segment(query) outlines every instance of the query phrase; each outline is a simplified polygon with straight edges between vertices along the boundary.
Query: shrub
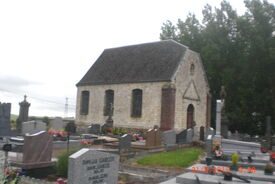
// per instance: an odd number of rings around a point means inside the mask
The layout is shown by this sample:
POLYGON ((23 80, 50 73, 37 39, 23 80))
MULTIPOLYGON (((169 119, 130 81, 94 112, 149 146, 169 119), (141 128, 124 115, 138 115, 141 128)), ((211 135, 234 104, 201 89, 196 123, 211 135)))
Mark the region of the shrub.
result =
POLYGON ((239 154, 235 153, 233 154, 232 155, 232 165, 237 165, 238 161, 238 155, 239 154))
POLYGON ((63 177, 66 177, 67 179, 68 169, 68 162, 69 156, 76 152, 77 151, 79 150, 70 150, 72 151, 62 153, 59 157, 58 155, 58 159, 56 167, 57 171, 57 174, 63 177))

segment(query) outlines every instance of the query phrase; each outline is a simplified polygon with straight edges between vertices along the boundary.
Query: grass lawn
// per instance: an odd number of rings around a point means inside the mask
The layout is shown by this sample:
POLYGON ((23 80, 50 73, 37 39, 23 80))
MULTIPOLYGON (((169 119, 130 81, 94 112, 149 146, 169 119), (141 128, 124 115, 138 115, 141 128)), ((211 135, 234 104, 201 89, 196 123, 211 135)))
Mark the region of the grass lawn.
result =
POLYGON ((158 154, 151 155, 140 159, 136 161, 137 163, 141 165, 152 166, 157 166, 176 167, 186 167, 188 166, 199 158, 199 157, 203 152, 203 150, 199 149, 194 149, 190 148, 188 149, 184 149, 171 152, 167 152, 158 154))

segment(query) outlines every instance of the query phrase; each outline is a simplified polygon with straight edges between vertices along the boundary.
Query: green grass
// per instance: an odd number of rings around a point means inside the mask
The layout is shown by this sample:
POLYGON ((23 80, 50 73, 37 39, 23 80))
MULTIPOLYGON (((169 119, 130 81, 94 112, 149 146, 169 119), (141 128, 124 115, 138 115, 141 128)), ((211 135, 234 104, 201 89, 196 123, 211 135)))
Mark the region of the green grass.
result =
POLYGON ((189 148, 191 149, 178 150, 173 152, 168 152, 157 154, 156 154, 142 158, 136 161, 137 163, 141 165, 152 166, 159 166, 178 167, 186 167, 188 166, 199 158, 199 157, 203 152, 203 150, 197 149, 193 149, 189 148))

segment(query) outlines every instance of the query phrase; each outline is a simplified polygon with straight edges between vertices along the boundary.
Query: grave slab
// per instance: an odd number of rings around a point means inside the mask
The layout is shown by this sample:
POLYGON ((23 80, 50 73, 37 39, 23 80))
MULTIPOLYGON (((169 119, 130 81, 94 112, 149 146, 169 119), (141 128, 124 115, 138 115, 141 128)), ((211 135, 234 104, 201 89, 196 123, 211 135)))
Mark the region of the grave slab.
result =
MULTIPOLYGON (((220 182, 223 184, 244 184, 245 182, 241 180, 236 178, 232 178, 232 181, 224 181, 223 176, 213 175, 208 174, 192 173, 188 172, 190 173, 185 173, 176 177, 176 182, 181 184, 182 183, 187 184, 185 183, 192 184, 198 184, 197 180, 196 182, 196 177, 197 175, 201 183, 206 184, 216 184, 220 182)), ((266 184, 266 182, 251 180, 251 183, 254 184, 266 184)))
MULTIPOLYGON (((275 179, 274 175, 265 175, 263 170, 255 170, 255 173, 250 173, 248 172, 248 168, 243 168, 238 171, 230 171, 233 173, 243 177, 250 180, 263 181, 274 182, 275 184, 275 179)), ((205 164, 194 164, 186 169, 187 171, 191 172, 193 171, 194 173, 196 168, 200 174, 205 174, 210 175, 204 171, 204 168, 209 167, 205 164)), ((214 166, 218 169, 219 167, 220 169, 225 171, 228 167, 224 166, 220 166, 216 165, 214 166)))
POLYGON ((68 178, 69 184, 102 184, 106 183, 111 184, 116 184, 118 177, 119 159, 119 155, 112 154, 91 149, 84 148, 69 157, 69 165, 68 178))
MULTIPOLYGON (((238 163, 239 167, 255 167, 257 169, 263 170, 266 164, 264 163, 253 163, 241 162, 239 161, 238 163)), ((231 164, 231 161, 215 160, 213 160, 212 163, 214 165, 227 166, 231 164)), ((202 160, 201 163, 206 164, 205 160, 202 160)), ((275 169, 275 165, 273 168, 275 169)))

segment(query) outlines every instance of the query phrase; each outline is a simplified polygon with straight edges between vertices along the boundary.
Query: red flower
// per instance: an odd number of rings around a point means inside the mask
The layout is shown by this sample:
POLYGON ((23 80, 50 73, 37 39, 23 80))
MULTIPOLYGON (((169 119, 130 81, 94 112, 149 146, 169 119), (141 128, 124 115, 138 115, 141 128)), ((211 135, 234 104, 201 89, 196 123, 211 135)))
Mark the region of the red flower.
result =
POLYGON ((266 153, 268 151, 264 148, 260 148, 260 150, 262 153, 266 153))

